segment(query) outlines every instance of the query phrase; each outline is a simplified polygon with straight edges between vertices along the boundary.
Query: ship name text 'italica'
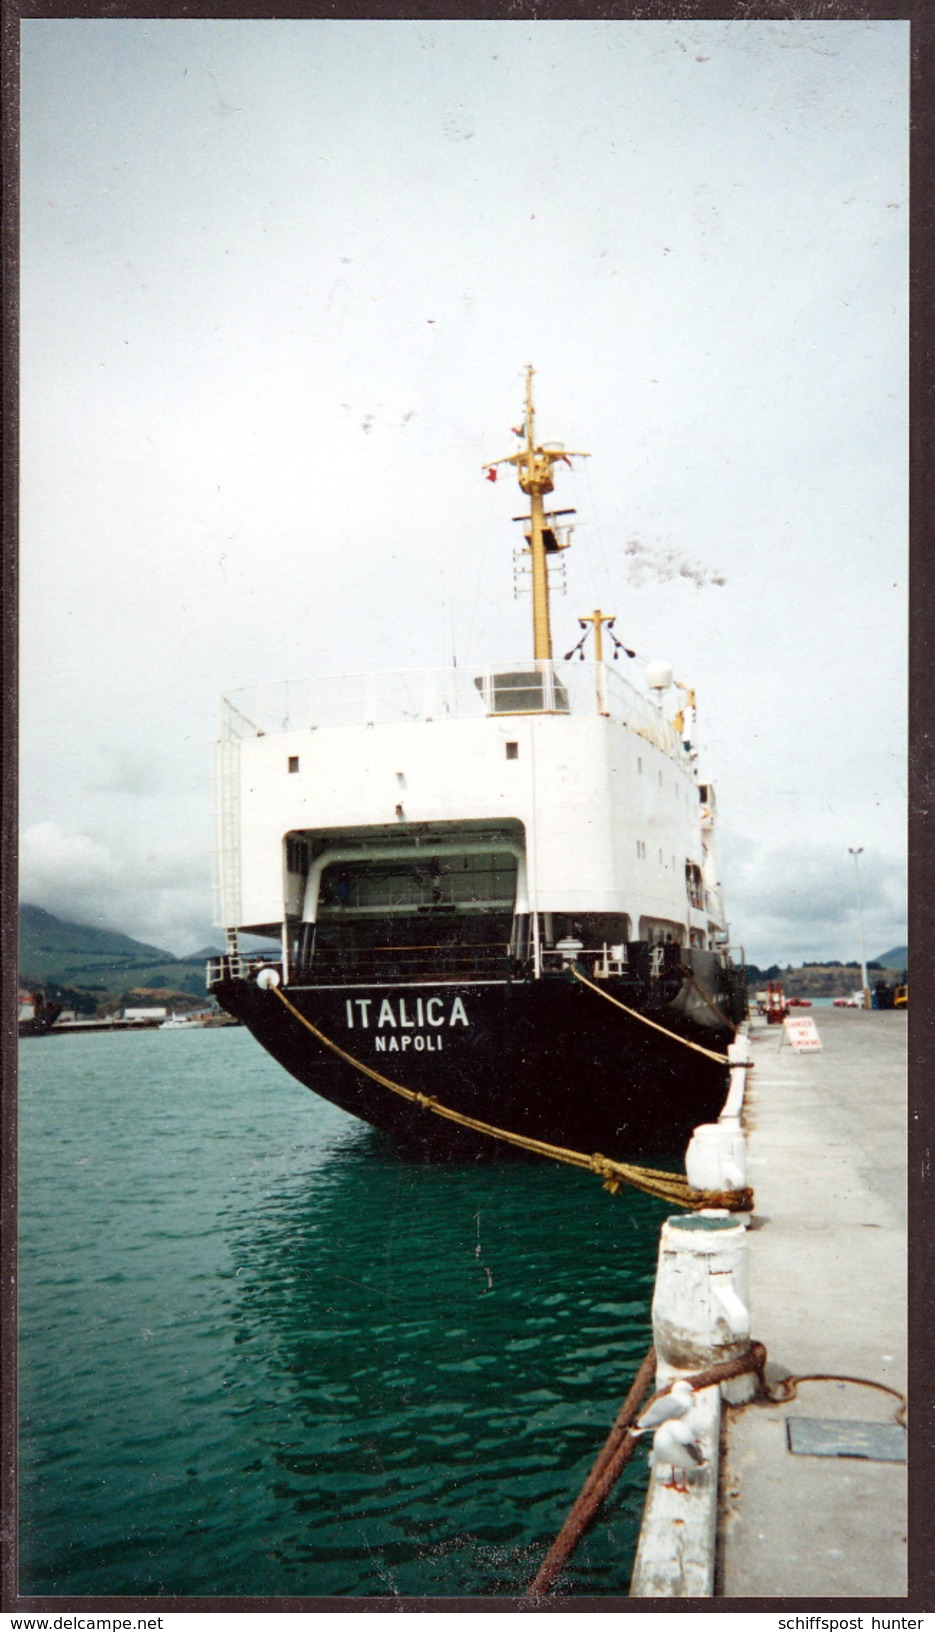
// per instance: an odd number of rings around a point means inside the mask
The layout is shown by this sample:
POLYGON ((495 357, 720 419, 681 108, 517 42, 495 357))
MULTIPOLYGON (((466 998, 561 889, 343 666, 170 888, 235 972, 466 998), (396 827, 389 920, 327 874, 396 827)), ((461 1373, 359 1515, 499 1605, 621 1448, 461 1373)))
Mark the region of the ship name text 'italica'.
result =
MULTIPOLYGON (((436 995, 424 1000, 420 997, 414 998, 414 1013, 409 1012, 406 999, 401 997, 396 1004, 385 998, 381 1000, 379 1010, 374 1024, 377 1029, 388 1026, 394 1028, 415 1029, 427 1026, 438 1027, 470 1024, 461 997, 455 997, 446 1016, 446 1000, 436 995)), ((371 1025, 370 1011, 376 1000, 368 998, 346 999, 346 1016, 348 1029, 368 1029, 371 1025), (354 1013, 355 1006, 358 1012, 356 1019, 354 1013)))

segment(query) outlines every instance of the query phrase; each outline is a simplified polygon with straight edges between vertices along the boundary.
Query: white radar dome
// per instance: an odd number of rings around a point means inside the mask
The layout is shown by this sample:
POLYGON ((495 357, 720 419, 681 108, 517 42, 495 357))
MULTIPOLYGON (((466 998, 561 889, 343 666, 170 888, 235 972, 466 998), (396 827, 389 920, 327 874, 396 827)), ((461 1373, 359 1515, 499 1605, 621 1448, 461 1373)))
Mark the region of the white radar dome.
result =
POLYGON ((647 684, 651 689, 663 691, 671 686, 673 678, 673 672, 671 666, 663 661, 654 661, 647 664, 645 672, 647 684))

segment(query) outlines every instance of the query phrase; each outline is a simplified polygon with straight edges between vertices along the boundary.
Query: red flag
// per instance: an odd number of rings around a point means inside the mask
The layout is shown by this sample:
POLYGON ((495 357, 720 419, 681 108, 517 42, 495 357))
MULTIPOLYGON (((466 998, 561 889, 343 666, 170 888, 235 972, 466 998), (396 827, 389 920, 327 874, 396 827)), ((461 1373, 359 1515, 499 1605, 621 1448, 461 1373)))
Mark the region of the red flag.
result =
POLYGON ((526 434, 525 429, 525 425, 521 427, 511 427, 512 433, 517 436, 522 436, 526 434))
POLYGON ((573 468, 571 465, 571 460, 564 454, 559 455, 563 461, 570 467, 568 468, 573 468))
POLYGON ((486 479, 494 483, 497 479, 497 471, 492 467, 486 471, 486 479))

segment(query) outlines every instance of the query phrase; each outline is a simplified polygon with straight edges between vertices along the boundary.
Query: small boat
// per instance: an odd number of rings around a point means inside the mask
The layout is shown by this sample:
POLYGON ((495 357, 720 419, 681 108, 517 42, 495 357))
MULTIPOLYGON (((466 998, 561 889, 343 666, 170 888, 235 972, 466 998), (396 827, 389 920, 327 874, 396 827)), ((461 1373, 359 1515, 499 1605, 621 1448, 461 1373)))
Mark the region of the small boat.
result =
POLYGON ((533 655, 466 669, 332 677, 242 690, 223 699, 216 782, 218 896, 228 950, 208 965, 208 990, 286 1069, 317 1094, 435 1160, 502 1151, 483 1128, 620 1159, 684 1149, 693 1128, 718 1116, 727 1092, 726 1049, 747 1009, 743 959, 732 958, 717 861, 715 787, 699 770, 694 689, 675 680, 669 664, 645 661, 615 636, 615 616, 597 609, 577 619, 581 637, 560 662, 552 653, 549 572, 571 543, 570 510, 545 508, 560 470, 587 456, 536 439, 531 367, 514 452, 482 468, 490 481, 511 467, 528 504, 519 559, 531 571, 533 655), (240 951, 240 932, 277 940, 281 948, 268 958, 240 951))
POLYGON ((203 1015, 172 1014, 160 1023, 159 1029, 189 1030, 196 1029, 203 1029, 208 1022, 203 1015))

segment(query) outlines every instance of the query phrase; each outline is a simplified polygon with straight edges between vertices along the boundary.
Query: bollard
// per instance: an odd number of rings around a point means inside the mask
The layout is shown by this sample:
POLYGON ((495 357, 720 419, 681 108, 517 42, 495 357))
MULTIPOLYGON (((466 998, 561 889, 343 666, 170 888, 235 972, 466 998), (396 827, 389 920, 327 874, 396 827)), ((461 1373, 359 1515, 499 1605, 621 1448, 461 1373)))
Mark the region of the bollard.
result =
MULTIPOLYGON (((662 1228, 652 1315, 654 1338, 658 1361, 657 1386, 664 1386, 675 1378, 745 1354, 750 1346, 747 1264, 747 1238, 744 1224, 730 1216, 705 1212, 668 1218, 662 1228)), ((747 1374, 720 1384, 723 1398, 736 1404, 751 1398, 757 1385, 754 1376, 747 1374)))
POLYGON ((747 1068, 740 1066, 733 1066, 729 1073, 729 1088, 726 1100, 719 1117, 719 1121, 732 1120, 739 1116, 743 1108, 746 1090, 747 1068))
MULTIPOLYGON (((734 1217, 712 1211, 668 1218, 662 1229, 652 1316, 657 1362, 657 1389, 718 1363, 741 1357, 751 1348, 746 1289, 746 1231, 734 1217)), ((738 1403, 753 1393, 756 1382, 746 1375, 699 1389, 687 1418, 706 1463, 688 1478, 688 1495, 670 1490, 662 1478, 665 1468, 657 1468, 649 1485, 630 1591, 632 1598, 705 1598, 713 1595, 717 1532, 721 1398, 738 1403)))
POLYGON ((735 1041, 728 1045, 727 1051, 728 1061, 731 1066, 745 1066, 752 1063, 752 1054, 749 1036, 744 1033, 738 1035, 735 1041))
POLYGON ((749 1037, 743 1033, 735 1042, 728 1045, 727 1053, 729 1064, 729 1088, 727 1098, 720 1117, 721 1121, 739 1116, 744 1103, 747 1073, 752 1067, 752 1054, 749 1037))
POLYGON ((706 1191, 738 1191, 746 1186, 746 1142, 738 1118, 723 1116, 718 1123, 701 1125, 695 1128, 686 1153, 685 1164, 687 1181, 695 1189, 706 1191))

